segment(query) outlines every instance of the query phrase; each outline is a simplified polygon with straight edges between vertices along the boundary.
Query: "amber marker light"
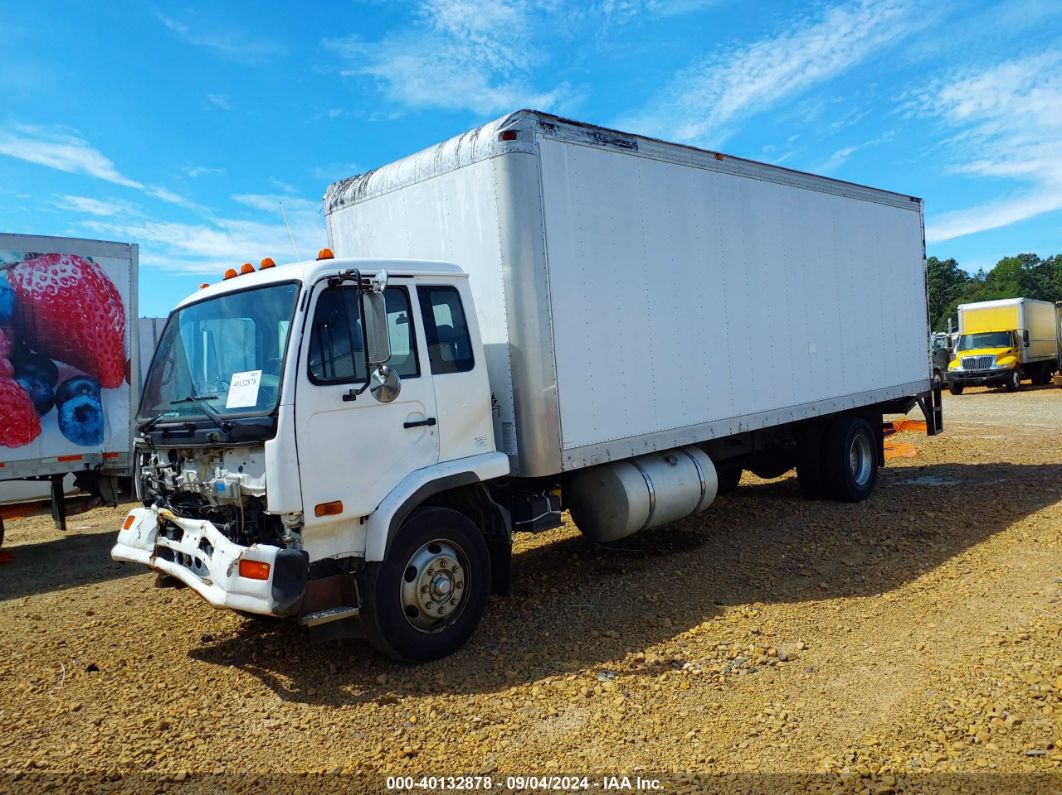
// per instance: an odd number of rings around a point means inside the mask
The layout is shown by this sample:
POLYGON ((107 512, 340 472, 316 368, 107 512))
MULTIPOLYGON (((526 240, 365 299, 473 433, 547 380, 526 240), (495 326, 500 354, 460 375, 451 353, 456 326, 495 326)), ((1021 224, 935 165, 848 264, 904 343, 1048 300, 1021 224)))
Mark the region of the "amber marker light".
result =
POLYGON ((333 501, 315 505, 315 516, 319 517, 340 514, 343 510, 343 505, 341 501, 333 501))
POLYGON ((240 271, 241 275, 255 272, 254 266, 250 263, 245 263, 241 266, 240 271))
POLYGON ((208 287, 209 287, 209 283, 201 283, 199 290, 200 289, 204 289, 208 287))
POLYGON ((264 257, 260 262, 260 270, 264 270, 270 268, 276 267, 276 263, 273 259, 269 257, 264 257))
POLYGON ((125 520, 122 526, 122 530, 127 530, 131 528, 135 522, 136 518, 133 514, 129 514, 125 520))
POLYGON ((239 563, 239 576, 244 578, 256 580, 268 580, 270 573, 270 564, 265 562, 241 559, 239 563))
POLYGON ((317 260, 333 259, 334 257, 332 250, 328 248, 323 248, 318 251, 317 260))
POLYGON ((225 270, 224 276, 224 280, 226 280, 234 278, 238 275, 236 270, 232 268, 225 270))

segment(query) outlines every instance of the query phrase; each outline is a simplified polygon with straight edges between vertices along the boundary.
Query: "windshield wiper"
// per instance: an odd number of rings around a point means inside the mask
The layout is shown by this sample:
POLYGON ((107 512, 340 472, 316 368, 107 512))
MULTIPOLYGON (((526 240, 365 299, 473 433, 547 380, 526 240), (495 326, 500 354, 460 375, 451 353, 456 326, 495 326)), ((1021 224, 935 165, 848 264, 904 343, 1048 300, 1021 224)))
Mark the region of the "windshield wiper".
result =
POLYGON ((171 419, 179 417, 179 412, 163 412, 139 426, 139 430, 141 433, 145 433, 152 429, 159 423, 165 419, 171 419))
POLYGON ((174 405, 193 402, 200 406, 203 410, 205 414, 219 429, 228 434, 231 429, 231 424, 224 420, 206 401, 218 398, 218 395, 190 395, 170 402, 170 405, 174 405))

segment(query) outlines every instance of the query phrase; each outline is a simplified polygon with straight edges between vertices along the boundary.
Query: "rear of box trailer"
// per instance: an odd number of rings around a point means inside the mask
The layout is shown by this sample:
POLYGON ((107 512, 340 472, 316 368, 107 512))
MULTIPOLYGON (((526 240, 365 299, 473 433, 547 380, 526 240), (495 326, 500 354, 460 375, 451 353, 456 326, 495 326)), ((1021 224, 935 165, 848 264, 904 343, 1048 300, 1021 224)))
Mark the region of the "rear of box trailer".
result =
POLYGON ((510 454, 514 475, 545 475, 923 393, 931 389, 922 204, 918 199, 523 110, 375 171, 332 185, 324 199, 330 243, 337 256, 447 260, 470 273, 495 401, 497 448, 510 454))

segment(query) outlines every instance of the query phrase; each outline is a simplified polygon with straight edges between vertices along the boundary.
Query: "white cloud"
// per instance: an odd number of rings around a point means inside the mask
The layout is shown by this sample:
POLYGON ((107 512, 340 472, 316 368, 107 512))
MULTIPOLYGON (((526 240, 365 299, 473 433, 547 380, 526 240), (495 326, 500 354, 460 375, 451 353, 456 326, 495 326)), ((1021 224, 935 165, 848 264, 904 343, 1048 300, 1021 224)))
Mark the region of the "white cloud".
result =
POLYGON ((0 154, 45 166, 69 173, 86 174, 115 184, 143 190, 145 185, 122 175, 111 160, 79 136, 67 130, 49 129, 23 124, 15 124, 0 132, 0 154))
POLYGON ((624 127, 683 141, 718 144, 731 135, 739 121, 799 95, 811 87, 839 75, 925 24, 925 18, 915 18, 908 0, 858 0, 828 7, 824 12, 790 21, 780 33, 751 43, 736 43, 720 49, 685 68, 646 111, 624 122, 624 127))
POLYGON ((247 262, 255 263, 264 256, 271 256, 278 262, 294 260, 292 245, 280 208, 282 202, 301 256, 309 257, 325 244, 326 235, 321 214, 321 203, 297 197, 262 194, 241 194, 232 197, 234 201, 262 213, 265 220, 209 216, 196 223, 183 223, 141 215, 85 220, 81 225, 92 232, 140 243, 142 264, 176 272, 220 275, 225 269, 247 262))
POLYGON ((231 100, 227 95, 221 94, 215 94, 211 93, 206 95, 208 103, 223 110, 230 111, 233 107, 231 100))
POLYGON ((525 0, 420 0, 414 24, 410 28, 388 34, 378 42, 368 42, 357 36, 326 40, 324 45, 346 63, 340 74, 350 77, 367 77, 375 80, 390 101, 409 108, 466 109, 478 114, 492 114, 524 107, 547 109, 557 106, 568 90, 563 84, 542 90, 532 86, 533 69, 546 61, 545 49, 535 43, 535 24, 544 4, 525 0))
POLYGON ((90 215, 107 217, 122 215, 130 216, 139 214, 138 208, 131 203, 119 200, 103 200, 90 197, 71 195, 65 195, 58 198, 54 203, 56 207, 90 215))
POLYGON ((978 205, 931 216, 927 221, 926 239, 933 243, 999 227, 1062 208, 1062 50, 1055 50, 957 74, 931 84, 908 103, 910 108, 922 115, 936 118, 956 132, 944 142, 954 173, 983 177, 1011 183, 1009 195, 978 205))
POLYGON ((213 29, 194 29, 187 23, 159 14, 158 18, 160 22, 180 39, 189 44, 206 49, 226 59, 245 64, 255 64, 283 53, 287 49, 278 43, 267 39, 256 39, 239 31, 225 31, 213 29))
POLYGON ((200 166, 186 166, 181 170, 188 176, 192 178, 197 178, 203 176, 225 176, 227 172, 226 168, 220 167, 215 168, 200 166))

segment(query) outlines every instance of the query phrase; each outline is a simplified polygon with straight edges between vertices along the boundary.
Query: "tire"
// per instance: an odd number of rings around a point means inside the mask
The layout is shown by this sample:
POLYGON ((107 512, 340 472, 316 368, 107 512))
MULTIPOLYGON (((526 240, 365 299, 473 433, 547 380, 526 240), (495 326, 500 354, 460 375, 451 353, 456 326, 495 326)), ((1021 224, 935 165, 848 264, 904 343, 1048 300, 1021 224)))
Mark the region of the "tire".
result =
POLYGON ((964 385, 960 384, 953 383, 948 385, 949 391, 952 395, 962 395, 964 390, 964 385))
POLYGON ((829 425, 823 438, 822 449, 822 474, 824 491, 830 497, 841 502, 857 502, 865 500, 873 492, 877 478, 877 438, 869 422, 861 417, 844 416, 836 419, 829 425))
POLYGON ((718 487, 717 495, 729 494, 735 491, 739 484, 743 471, 742 467, 721 465, 717 467, 718 487))
POLYGON ((1051 368, 1049 364, 1040 364, 1032 374, 1032 383, 1037 386, 1044 386, 1050 383, 1052 374, 1051 368))
POLYGON ((469 639, 484 614, 491 585, 490 557, 484 537, 474 523, 461 513, 447 508, 431 507, 416 510, 400 528, 385 561, 366 565, 358 578, 362 599, 361 616, 368 640, 381 653, 399 662, 414 663, 436 660, 454 653, 469 639), (436 617, 430 613, 437 609, 441 612, 436 617))
POLYGON ((1016 392, 1020 388, 1021 382, 1021 375, 1018 369, 1016 367, 1008 376, 1004 386, 1007 392, 1016 392))

